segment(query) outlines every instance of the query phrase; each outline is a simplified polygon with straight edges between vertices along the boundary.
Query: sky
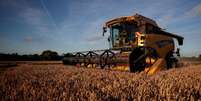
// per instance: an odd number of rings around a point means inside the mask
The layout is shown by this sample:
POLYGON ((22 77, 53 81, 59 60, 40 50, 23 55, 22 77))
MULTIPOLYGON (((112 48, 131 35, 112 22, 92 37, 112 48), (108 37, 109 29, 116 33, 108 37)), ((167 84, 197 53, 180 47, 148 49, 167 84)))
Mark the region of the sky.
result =
POLYGON ((107 41, 107 36, 102 38, 102 28, 105 22, 114 18, 122 16, 129 16, 138 13, 147 17, 151 18, 156 21, 158 25, 163 28, 170 32, 175 33, 184 37, 184 45, 179 47, 181 50, 181 56, 198 56, 198 54, 201 54, 201 40, 201 0, 0 0, 0 53, 8 53, 31 54, 39 54, 45 50, 51 50, 56 51, 60 54, 77 51, 81 51, 101 49, 105 49, 109 48, 109 44, 107 41))

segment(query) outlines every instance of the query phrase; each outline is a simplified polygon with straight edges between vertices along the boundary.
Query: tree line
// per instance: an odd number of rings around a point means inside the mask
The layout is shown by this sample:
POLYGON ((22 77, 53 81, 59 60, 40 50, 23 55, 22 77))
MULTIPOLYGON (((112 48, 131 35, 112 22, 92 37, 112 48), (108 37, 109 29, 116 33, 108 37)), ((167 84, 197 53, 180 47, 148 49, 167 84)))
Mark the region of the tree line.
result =
MULTIPOLYGON (((16 53, 9 54, 1 53, 0 54, 0 61, 33 61, 48 60, 62 60, 64 56, 65 57, 72 57, 76 56, 70 53, 68 53, 61 55, 59 55, 56 51, 46 50, 44 51, 40 54, 34 54, 24 55, 20 55, 16 53)), ((189 58, 199 60, 201 60, 201 54, 196 57, 187 57, 189 58)))
POLYGON ((49 50, 46 50, 44 51, 40 54, 34 54, 24 55, 20 55, 16 53, 8 54, 0 53, 0 61, 33 61, 48 60, 62 60, 63 56, 59 55, 58 54, 57 52, 49 50))

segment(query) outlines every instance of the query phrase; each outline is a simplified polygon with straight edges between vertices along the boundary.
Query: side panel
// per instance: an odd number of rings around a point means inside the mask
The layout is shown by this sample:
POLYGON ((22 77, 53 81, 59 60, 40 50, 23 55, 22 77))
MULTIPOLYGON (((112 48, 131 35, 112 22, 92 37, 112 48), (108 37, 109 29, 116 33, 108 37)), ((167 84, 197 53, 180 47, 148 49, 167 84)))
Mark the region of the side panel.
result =
POLYGON ((174 46, 175 48, 174 43, 174 41, 172 37, 170 37, 163 35, 159 35, 152 33, 150 34, 146 34, 145 47, 150 47, 156 50, 160 58, 165 58, 165 56, 166 56, 168 52, 173 51, 174 51, 174 46))

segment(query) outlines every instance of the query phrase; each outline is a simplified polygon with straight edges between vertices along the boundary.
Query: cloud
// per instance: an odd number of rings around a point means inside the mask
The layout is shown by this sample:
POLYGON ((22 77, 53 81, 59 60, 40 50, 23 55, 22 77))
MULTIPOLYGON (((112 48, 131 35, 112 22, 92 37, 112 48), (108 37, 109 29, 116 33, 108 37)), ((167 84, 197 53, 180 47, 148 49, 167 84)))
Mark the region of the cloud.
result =
POLYGON ((166 14, 160 15, 157 19, 158 22, 157 22, 159 25, 160 26, 163 28, 167 28, 169 24, 174 23, 182 22, 186 21, 195 17, 197 17, 201 16, 201 4, 198 4, 196 5, 190 9, 188 10, 185 11, 187 12, 181 12, 181 14, 179 14, 175 13, 179 11, 174 10, 176 11, 167 12, 166 14))
POLYGON ((14 19, 17 19, 18 23, 19 22, 25 26, 25 28, 28 28, 30 32, 35 34, 35 36, 46 38, 48 38, 52 40, 57 40, 56 34, 56 30, 55 26, 52 22, 52 17, 51 19, 44 8, 41 8, 41 5, 37 6, 32 4, 32 1, 26 0, 4 0, 0 2, 7 8, 8 8, 13 10, 15 15, 16 15, 14 19))
POLYGON ((173 18, 174 18, 172 14, 168 14, 164 15, 158 18, 157 20, 157 24, 162 28, 166 28, 169 22, 173 20, 173 18))
POLYGON ((28 28, 31 28, 32 33, 33 33, 38 37, 47 38, 51 40, 58 40, 58 37, 57 39, 56 34, 59 33, 55 31, 57 30, 55 27, 52 23, 49 22, 52 22, 48 20, 50 20, 48 16, 43 10, 39 8, 33 7, 29 6, 31 7, 27 7, 23 10, 18 13, 20 18, 24 21, 26 25, 30 27, 28 28))
POLYGON ((185 16, 190 17, 192 17, 201 16, 201 4, 199 4, 197 5, 185 13, 185 16))
POLYGON ((31 25, 36 25, 36 26, 40 25, 44 25, 43 22, 43 16, 44 16, 41 10, 34 8, 28 7, 30 8, 27 8, 23 11, 19 13, 20 17, 22 17, 26 22, 27 23, 31 25))
POLYGON ((24 3, 25 3, 24 0, 1 0, 0 3, 1 6, 8 6, 6 7, 11 6, 17 8, 21 8, 25 6, 24 3), (22 6, 19 5, 20 3, 21 5, 22 6))
POLYGON ((169 14, 169 15, 162 16, 162 20, 168 22, 171 20, 172 20, 173 16, 169 14))
POLYGON ((39 9, 30 5, 30 3, 25 0, 3 0, 1 1, 2 5, 7 6, 5 7, 11 9, 15 12, 16 16, 15 18, 18 17, 20 18, 28 24, 33 25, 39 25, 43 23, 42 20, 43 22, 42 18, 44 17, 43 12, 39 9))
POLYGON ((91 42, 98 41, 104 38, 102 37, 104 36, 96 36, 92 37, 86 38, 86 41, 91 42))
POLYGON ((26 43, 32 43, 33 42, 33 38, 31 37, 25 37, 24 40, 26 43))

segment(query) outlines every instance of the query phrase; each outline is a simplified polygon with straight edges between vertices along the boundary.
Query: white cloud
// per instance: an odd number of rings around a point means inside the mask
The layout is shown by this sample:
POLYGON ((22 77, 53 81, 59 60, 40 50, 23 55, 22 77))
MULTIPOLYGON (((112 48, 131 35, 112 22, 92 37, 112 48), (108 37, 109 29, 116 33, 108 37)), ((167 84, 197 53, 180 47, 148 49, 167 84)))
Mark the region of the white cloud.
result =
MULTIPOLYGON (((44 39, 58 40, 58 38, 56 36, 57 32, 56 34, 56 28, 53 27, 55 26, 51 24, 49 20, 48 15, 46 15, 46 14, 42 9, 31 7, 26 7, 26 8, 18 13, 20 18, 27 24, 28 27, 32 29, 31 32, 35 34, 31 34, 34 35, 35 35, 44 39)), ((30 40, 25 41, 28 42, 30 42, 30 40)))
POLYGON ((43 18, 44 16, 42 11, 38 9, 29 7, 30 8, 27 8, 19 13, 20 17, 21 17, 25 20, 27 24, 39 26, 37 25, 44 25, 43 22, 43 18))
POLYGON ((92 42, 101 40, 102 39, 104 38, 101 36, 96 36, 92 37, 86 38, 86 41, 92 42))
POLYGON ((189 19, 196 17, 197 17, 201 16, 201 4, 198 4, 196 5, 182 14, 180 15, 176 15, 176 11, 168 12, 167 14, 161 15, 160 16, 157 20, 160 27, 161 26, 163 28, 168 28, 168 24, 172 23, 179 22, 189 19))
POLYGON ((31 29, 30 32, 33 35, 44 38, 47 38, 52 40, 56 39, 57 41, 56 33, 57 35, 55 25, 53 25, 52 20, 46 12, 44 8, 42 8, 35 6, 31 5, 30 1, 26 0, 3 0, 2 2, 4 6, 14 9, 16 15, 15 19, 16 17, 19 21, 19 22, 24 24, 27 28, 31 29))
POLYGON ((157 24, 162 28, 167 28, 168 23, 173 20, 173 16, 170 12, 169 14, 164 15, 157 19, 157 24))
POLYGON ((201 16, 201 4, 199 4, 197 5, 185 13, 185 16, 190 17, 192 17, 201 16))
POLYGON ((43 11, 42 13, 42 10, 35 7, 32 7, 29 3, 28 1, 24 0, 4 0, 0 2, 2 3, 2 4, 8 8, 14 9, 14 11, 18 14, 15 16, 19 17, 24 20, 27 24, 32 25, 40 25, 44 23, 43 20, 45 16, 43 11))
POLYGON ((33 39, 32 37, 25 37, 24 40, 25 42, 30 43, 34 40, 33 39))
POLYGON ((0 3, 0 5, 8 7, 9 6, 11 6, 17 8, 23 8, 25 5, 26 7, 25 2, 24 0, 1 0, 0 3))

